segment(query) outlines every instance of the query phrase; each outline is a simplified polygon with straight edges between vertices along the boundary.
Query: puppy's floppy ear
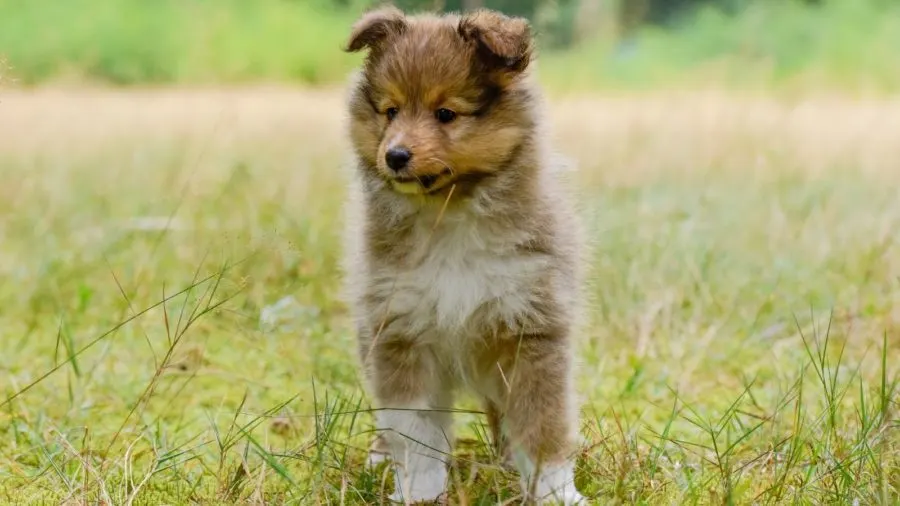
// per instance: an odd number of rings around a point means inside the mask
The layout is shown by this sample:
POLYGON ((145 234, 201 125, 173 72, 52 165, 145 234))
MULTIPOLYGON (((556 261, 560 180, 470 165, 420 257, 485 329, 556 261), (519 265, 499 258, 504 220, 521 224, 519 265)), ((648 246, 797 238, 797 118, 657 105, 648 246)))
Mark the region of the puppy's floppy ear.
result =
POLYGON ((498 12, 482 9, 464 15, 459 24, 458 31, 463 39, 477 45, 480 56, 485 59, 488 64, 496 69, 516 73, 523 71, 529 64, 533 50, 533 43, 530 25, 526 19, 517 17, 510 17, 498 12))
POLYGON ((407 26, 403 12, 394 7, 390 6, 367 12, 354 25, 348 42, 344 51, 356 52, 366 48, 375 47, 389 37, 403 32, 407 26))

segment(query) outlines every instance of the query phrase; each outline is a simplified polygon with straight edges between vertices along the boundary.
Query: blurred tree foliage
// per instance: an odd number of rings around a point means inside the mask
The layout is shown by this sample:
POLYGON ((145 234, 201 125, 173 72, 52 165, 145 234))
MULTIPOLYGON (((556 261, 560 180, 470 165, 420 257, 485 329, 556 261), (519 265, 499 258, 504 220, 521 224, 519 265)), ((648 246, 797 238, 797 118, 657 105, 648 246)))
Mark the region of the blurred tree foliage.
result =
MULTIPOLYGON (((711 6, 729 14, 738 12, 751 3, 767 0, 394 0, 393 4, 408 11, 436 10, 445 12, 470 10, 483 7, 499 10, 508 14, 526 17, 534 22, 547 43, 553 46, 567 46, 578 38, 579 26, 589 28, 593 21, 595 27, 601 23, 599 19, 580 19, 585 15, 602 13, 610 16, 622 37, 626 38, 640 27, 649 24, 667 26, 675 23, 699 8, 711 6)), ((778 0, 786 2, 793 1, 808 4, 818 4, 826 0, 778 0)), ((351 0, 332 0, 337 3, 345 3, 351 0)), ((373 4, 384 3, 378 0, 373 0, 373 4)))
POLYGON ((486 7, 502 11, 508 14, 527 17, 533 19, 538 6, 543 0, 395 0, 394 4, 403 9, 411 11, 422 10, 459 11, 471 10, 482 7, 486 7))

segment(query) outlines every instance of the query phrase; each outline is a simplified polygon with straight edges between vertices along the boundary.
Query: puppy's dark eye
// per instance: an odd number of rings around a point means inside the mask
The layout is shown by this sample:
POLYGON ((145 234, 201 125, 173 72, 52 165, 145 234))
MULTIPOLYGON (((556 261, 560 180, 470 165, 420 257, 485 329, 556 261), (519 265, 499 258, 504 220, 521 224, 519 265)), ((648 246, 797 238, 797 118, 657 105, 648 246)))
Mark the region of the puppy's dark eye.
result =
POLYGON ((445 108, 441 108, 436 111, 435 114, 437 120, 442 123, 450 123, 456 118, 457 114, 453 111, 445 108))
POLYGON ((395 107, 390 107, 385 111, 386 116, 389 121, 394 119, 398 113, 399 112, 397 108, 395 107))

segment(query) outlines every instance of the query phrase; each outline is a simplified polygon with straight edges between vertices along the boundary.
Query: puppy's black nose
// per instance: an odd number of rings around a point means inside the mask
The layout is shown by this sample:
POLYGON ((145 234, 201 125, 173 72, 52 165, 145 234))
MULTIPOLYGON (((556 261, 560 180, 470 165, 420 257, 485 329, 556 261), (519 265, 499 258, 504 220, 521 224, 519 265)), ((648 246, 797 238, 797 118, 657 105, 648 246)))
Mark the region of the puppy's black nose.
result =
POLYGON ((387 165, 394 171, 398 171, 405 168, 412 156, 411 152, 406 147, 395 147, 387 150, 385 157, 387 165))

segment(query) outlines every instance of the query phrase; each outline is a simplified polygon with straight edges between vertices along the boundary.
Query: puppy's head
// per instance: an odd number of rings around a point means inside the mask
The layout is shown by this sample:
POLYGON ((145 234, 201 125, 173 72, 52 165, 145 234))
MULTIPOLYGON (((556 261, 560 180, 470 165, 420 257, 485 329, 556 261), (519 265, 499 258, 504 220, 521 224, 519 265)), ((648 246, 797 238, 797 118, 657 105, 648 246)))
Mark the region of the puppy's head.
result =
POLYGON ((484 10, 464 15, 429 15, 407 16, 392 7, 366 13, 353 27, 347 46, 348 51, 368 51, 363 71, 351 99, 351 136, 363 170, 387 182, 400 193, 438 195, 454 184, 475 185, 504 168, 526 140, 534 126, 525 74, 532 57, 532 39, 528 21, 484 10))

